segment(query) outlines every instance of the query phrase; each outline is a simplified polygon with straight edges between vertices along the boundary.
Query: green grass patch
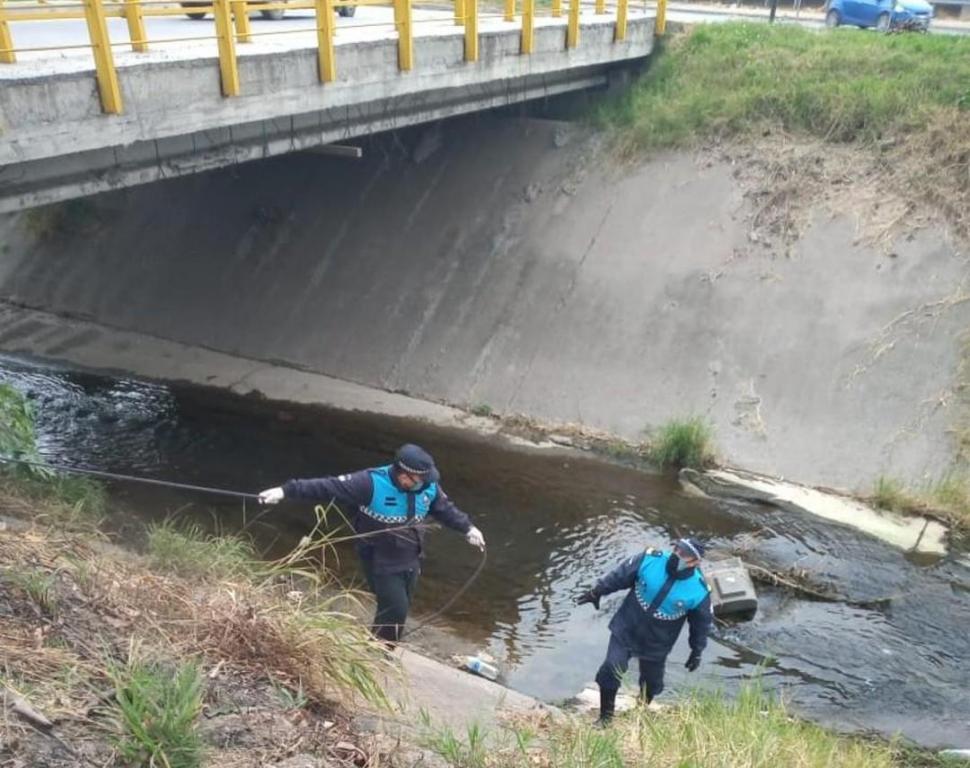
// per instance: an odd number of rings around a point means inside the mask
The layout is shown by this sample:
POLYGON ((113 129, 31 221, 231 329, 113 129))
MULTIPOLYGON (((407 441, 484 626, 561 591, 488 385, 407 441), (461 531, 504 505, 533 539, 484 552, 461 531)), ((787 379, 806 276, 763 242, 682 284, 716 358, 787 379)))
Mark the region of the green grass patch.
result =
POLYGON ((452 729, 447 727, 435 728, 426 713, 422 712, 422 721, 424 732, 420 740, 421 745, 442 757, 448 765, 464 768, 486 768, 494 763, 489 760, 492 753, 486 741, 487 732, 476 723, 467 726, 464 738, 457 735, 452 729))
POLYGON ((854 30, 813 31, 795 26, 740 22, 697 26, 687 33, 661 42, 651 58, 649 69, 627 93, 600 110, 600 122, 620 128, 632 146, 641 149, 688 146, 704 138, 761 133, 765 128, 804 133, 835 141, 869 141, 924 128, 933 114, 956 110, 966 118, 970 110, 970 39, 956 36, 934 36, 861 34, 854 30))
POLYGON ((124 765, 151 766, 165 766, 169 768, 200 768, 203 757, 202 743, 198 731, 198 719, 202 709, 203 678, 198 668, 192 664, 173 666, 132 660, 126 666, 108 669, 115 691, 115 696, 109 715, 115 730, 116 746, 124 765))
MULTIPOLYGON (((920 764, 911 750, 892 744, 837 735, 791 716, 780 699, 766 692, 758 680, 746 683, 735 700, 718 693, 696 693, 660 713, 638 709, 618 717, 610 727, 598 730, 585 718, 561 718, 545 723, 536 731, 531 723, 512 723, 504 733, 488 734, 488 747, 481 731, 461 737, 447 730, 434 730, 424 742, 450 765, 462 768, 517 768, 528 765, 562 768, 784 768, 902 768, 920 764)), ((936 757, 926 756, 926 765, 942 765, 936 757)))
POLYGON ((878 477, 868 501, 878 508, 901 513, 924 514, 929 513, 945 518, 954 525, 965 529, 970 528, 970 476, 965 471, 951 470, 936 480, 917 487, 908 487, 898 479, 885 476, 878 477))
POLYGON ((702 468, 714 462, 713 428, 700 416, 692 416, 685 419, 674 419, 664 424, 651 439, 647 453, 650 460, 662 467, 681 467, 702 468))
POLYGON ((148 532, 148 552, 153 567, 183 576, 206 578, 249 578, 256 572, 256 554, 250 541, 238 536, 220 536, 208 534, 195 524, 178 524, 170 519, 150 526, 148 532))

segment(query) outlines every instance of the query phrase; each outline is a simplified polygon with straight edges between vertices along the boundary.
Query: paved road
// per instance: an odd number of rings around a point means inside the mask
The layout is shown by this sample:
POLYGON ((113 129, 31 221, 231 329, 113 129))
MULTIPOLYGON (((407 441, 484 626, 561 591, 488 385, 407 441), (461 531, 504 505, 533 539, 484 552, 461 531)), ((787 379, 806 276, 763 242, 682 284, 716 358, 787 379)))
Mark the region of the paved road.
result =
MULTIPOLYGON (((768 22, 768 8, 733 8, 721 6, 706 6, 701 5, 689 6, 677 3, 668 6, 667 20, 684 23, 712 23, 742 20, 768 22)), ((795 24, 810 28, 824 28, 824 18, 821 12, 810 9, 803 10, 796 16, 789 8, 778 11, 777 19, 778 23, 795 24)), ((931 32, 942 34, 970 35, 970 21, 935 20, 931 27, 931 32)))
MULTIPOLYGON (((199 48, 215 52, 214 23, 211 15, 203 20, 191 20, 186 17, 166 16, 145 19, 146 29, 151 48, 178 49, 193 49, 200 55, 199 48), (165 39, 178 39, 171 43, 153 43, 165 39)), ((283 48, 311 46, 316 44, 314 13, 309 10, 290 11, 283 20, 265 20, 257 13, 252 14, 251 21, 254 42, 253 46, 241 45, 237 49, 241 56, 251 49, 273 46, 283 48)), ((48 48, 56 46, 82 45, 88 42, 86 26, 80 19, 11 23, 11 30, 16 48, 48 48)), ((354 18, 337 17, 337 43, 389 37, 394 34, 392 9, 388 7, 365 7, 359 7, 354 18)), ((415 10, 416 34, 426 34, 430 24, 442 30, 453 28, 451 12, 415 10)), ((67 49, 55 51, 18 51, 18 61, 33 61, 50 59, 54 57, 91 57, 87 49, 67 49)), ((119 18, 109 18, 109 38, 116 44, 130 41, 126 22, 119 18)), ((126 49, 116 48, 116 55, 126 49)))
MULTIPOLYGON (((211 16, 201 21, 176 16, 145 19, 150 41, 174 39, 179 42, 151 44, 153 51, 163 50, 174 58, 215 53, 214 26, 211 16)), ((277 21, 262 19, 258 12, 252 15, 253 44, 238 46, 239 54, 263 52, 270 48, 284 49, 316 45, 314 14, 308 10, 289 11, 285 18, 277 21)), ((10 25, 17 49, 84 45, 88 42, 86 28, 81 20, 52 20, 33 22, 15 22, 10 25)), ((353 18, 337 17, 337 43, 392 37, 395 33, 392 10, 388 7, 361 6, 353 18)), ((703 7, 672 4, 667 12, 669 21, 688 23, 712 23, 736 20, 767 21, 767 11, 759 9, 735 9, 715 6, 703 7)), ((451 11, 416 9, 414 13, 416 35, 456 33, 451 11)), ((90 51, 85 48, 18 52, 18 61, 27 63, 82 58, 90 62, 90 51)), ((779 15, 779 21, 814 28, 824 27, 821 13, 805 10, 797 18, 786 10, 779 15)), ((114 18, 108 20, 110 37, 113 43, 124 43, 130 40, 125 20, 114 18)), ((970 34, 970 22, 946 22, 936 24, 932 31, 953 34, 970 34)), ((482 14, 481 29, 519 25, 520 21, 505 22, 495 14, 482 14)), ((137 56, 128 56, 124 45, 115 49, 119 64, 137 61, 137 56)), ((638 0, 631 3, 631 16, 644 13, 644 5, 638 0)), ((564 23, 566 19, 539 18, 537 24, 564 23)), ((584 15, 593 15, 592 4, 584 4, 584 15)), ((7 67, 0 67, 0 78, 12 74, 7 67)))

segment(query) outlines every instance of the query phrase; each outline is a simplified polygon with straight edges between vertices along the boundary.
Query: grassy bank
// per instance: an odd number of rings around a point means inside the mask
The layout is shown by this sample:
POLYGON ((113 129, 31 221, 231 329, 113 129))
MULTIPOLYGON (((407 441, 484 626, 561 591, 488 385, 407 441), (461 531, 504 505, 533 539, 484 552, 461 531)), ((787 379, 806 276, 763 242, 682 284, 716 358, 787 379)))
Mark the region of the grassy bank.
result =
POLYGON ((787 25, 769 26, 758 22, 703 25, 666 41, 647 72, 622 99, 606 107, 599 116, 609 125, 622 127, 633 146, 647 148, 688 146, 713 137, 752 135, 775 129, 810 135, 832 141, 878 141, 912 132, 922 132, 939 119, 956 124, 970 115, 970 40, 963 37, 860 34, 852 29, 821 33, 787 25))
MULTIPOLYGON (((953 36, 879 35, 850 30, 815 31, 787 25, 769 26, 758 22, 701 25, 686 33, 667 38, 652 57, 648 70, 626 93, 599 109, 598 121, 615 132, 621 153, 634 155, 661 149, 733 144, 740 168, 759 167, 770 180, 759 193, 766 207, 807 208, 809 203, 837 199, 835 207, 856 206, 868 195, 868 214, 881 225, 912 217, 913 210, 927 210, 946 219, 959 235, 970 237, 970 38, 953 36), (866 192, 848 200, 841 190, 848 186, 866 192), (849 146, 867 150, 863 154, 846 155, 849 146)), ((773 229, 796 234, 799 222, 783 221, 773 229)))
POLYGON ((149 532, 148 552, 140 556, 110 545, 103 535, 54 523, 43 500, 17 494, 9 477, 0 504, 8 516, 0 533, 0 688, 7 703, 15 699, 54 723, 50 738, 32 729, 30 718, 8 716, 0 725, 0 762, 20 760, 24 765, 75 766, 92 759, 98 765, 145 766, 263 766, 297 753, 336 756, 338 743, 355 741, 344 714, 365 705, 378 708, 389 706, 382 685, 383 675, 397 672, 363 624, 344 610, 350 597, 327 590, 323 575, 308 567, 321 540, 310 540, 287 561, 263 564, 251 558, 248 542, 167 524, 149 532))
POLYGON ((364 626, 349 611, 355 597, 329 586, 325 569, 317 567, 330 550, 321 524, 283 561, 259 561, 251 541, 240 537, 211 535, 197 527, 167 523, 148 527, 146 552, 140 555, 115 547, 100 529, 107 496, 97 483, 64 478, 45 467, 38 454, 29 404, 12 388, 0 385, 0 457, 31 461, 31 465, 0 463, 0 691, 6 715, 0 723, 0 763, 54 767, 79 765, 162 766, 173 768, 264 766, 300 753, 338 759, 355 738, 341 724, 351 706, 389 707, 382 681, 397 670, 364 626))
POLYGON ((506 733, 488 738, 474 728, 463 734, 431 730, 426 743, 455 768, 516 768, 527 765, 554 768, 773 768, 909 768, 946 765, 942 759, 897 745, 841 736, 791 717, 777 697, 767 694, 756 680, 746 685, 734 701, 717 694, 696 694, 658 712, 638 709, 618 717, 608 729, 592 727, 588 718, 565 717, 552 720, 509 723, 506 733))

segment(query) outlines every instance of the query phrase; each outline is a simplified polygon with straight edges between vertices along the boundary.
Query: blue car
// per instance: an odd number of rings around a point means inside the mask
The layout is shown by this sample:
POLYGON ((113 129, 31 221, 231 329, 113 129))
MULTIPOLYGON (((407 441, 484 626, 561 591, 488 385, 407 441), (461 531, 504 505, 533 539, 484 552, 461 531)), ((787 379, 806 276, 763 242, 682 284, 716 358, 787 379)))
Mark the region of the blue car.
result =
POLYGON ((925 0, 828 0, 825 21, 827 27, 836 27, 840 25, 855 25, 863 28, 874 27, 881 31, 908 29, 927 31, 933 16, 933 7, 925 0))

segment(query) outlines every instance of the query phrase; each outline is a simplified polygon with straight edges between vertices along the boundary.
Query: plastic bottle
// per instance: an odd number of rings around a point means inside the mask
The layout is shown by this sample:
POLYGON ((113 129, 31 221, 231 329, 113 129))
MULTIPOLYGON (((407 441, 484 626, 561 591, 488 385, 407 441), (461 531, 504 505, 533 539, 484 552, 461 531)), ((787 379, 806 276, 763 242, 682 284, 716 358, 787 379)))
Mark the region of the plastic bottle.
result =
POLYGON ((497 679, 499 675, 499 670, 493 665, 476 656, 465 656, 462 663, 463 668, 473 673, 493 681, 497 679))

